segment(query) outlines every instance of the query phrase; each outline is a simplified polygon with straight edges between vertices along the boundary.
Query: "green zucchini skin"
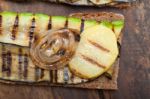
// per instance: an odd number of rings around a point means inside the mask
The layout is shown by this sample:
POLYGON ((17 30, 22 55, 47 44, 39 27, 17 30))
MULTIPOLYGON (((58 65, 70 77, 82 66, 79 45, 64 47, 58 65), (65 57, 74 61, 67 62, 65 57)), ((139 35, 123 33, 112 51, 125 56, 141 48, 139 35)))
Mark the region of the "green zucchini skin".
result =
MULTIPOLYGON (((94 20, 84 20, 79 18, 62 16, 49 16, 45 14, 38 13, 36 14, 24 12, 22 13, 10 12, 6 12, 6 11, 4 12, 0 12, 0 42, 5 43, 15 44, 17 45, 29 47, 30 45, 32 40, 36 37, 40 38, 45 35, 46 31, 53 29, 57 29, 68 28, 75 30, 76 32, 80 34, 83 30, 99 23, 94 20)), ((124 21, 121 20, 121 22, 111 22, 107 22, 107 25, 104 24, 104 25, 109 27, 109 28, 117 26, 117 28, 120 27, 120 32, 123 24, 122 24, 120 23, 124 21), (118 23, 120 24, 118 25, 117 23, 118 23), (111 24, 114 23, 116 24, 111 24), (121 24, 121 26, 119 25, 121 24)), ((118 30, 117 32, 119 32, 118 30)))

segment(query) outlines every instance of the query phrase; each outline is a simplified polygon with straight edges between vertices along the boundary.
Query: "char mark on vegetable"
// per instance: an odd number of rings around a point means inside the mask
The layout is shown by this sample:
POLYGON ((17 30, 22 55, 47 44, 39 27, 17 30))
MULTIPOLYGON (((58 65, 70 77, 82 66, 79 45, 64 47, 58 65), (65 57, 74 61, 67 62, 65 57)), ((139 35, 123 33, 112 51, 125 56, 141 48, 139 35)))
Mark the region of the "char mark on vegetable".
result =
POLYGON ((110 52, 110 50, 106 48, 105 48, 101 45, 97 43, 90 40, 88 40, 90 44, 91 44, 97 48, 101 50, 106 52, 110 52))
POLYGON ((80 33, 82 33, 84 29, 84 21, 86 20, 82 19, 81 18, 81 22, 80 33))
POLYGON ((18 14, 15 19, 15 20, 12 31, 12 40, 15 40, 16 39, 17 31, 18 33, 18 28, 19 24, 18 26, 19 22, 19 19, 18 14))
POLYGON ((52 27, 51 22, 51 15, 49 18, 49 19, 48 27, 47 27, 49 31, 52 27))
POLYGON ((28 55, 26 54, 24 54, 24 70, 23 75, 25 79, 27 78, 28 70, 28 63, 29 65, 28 55))
POLYGON ((68 28, 68 19, 67 17, 65 24, 65 28, 68 28))
POLYGON ((22 50, 20 47, 18 50, 19 54, 18 52, 18 65, 19 65, 18 69, 18 73, 19 79, 22 79, 22 72, 23 68, 22 70, 23 63, 23 59, 22 50))
POLYGON ((6 50, 5 45, 2 45, 2 72, 4 77, 5 75, 4 74, 8 75, 7 76, 8 78, 11 74, 11 70, 12 60, 11 52, 6 50))
POLYGON ((105 68, 105 66, 99 63, 93 59, 89 57, 82 54, 81 53, 81 57, 86 61, 92 64, 102 68, 105 68))
POLYGON ((2 33, 2 16, 0 14, 0 36, 2 33))
POLYGON ((33 17, 32 22, 29 33, 29 46, 31 46, 32 39, 33 39, 35 27, 35 17, 34 19, 33 17))
POLYGON ((8 51, 6 55, 7 55, 7 76, 9 77, 11 75, 11 71, 12 61, 12 56, 10 51, 8 51))

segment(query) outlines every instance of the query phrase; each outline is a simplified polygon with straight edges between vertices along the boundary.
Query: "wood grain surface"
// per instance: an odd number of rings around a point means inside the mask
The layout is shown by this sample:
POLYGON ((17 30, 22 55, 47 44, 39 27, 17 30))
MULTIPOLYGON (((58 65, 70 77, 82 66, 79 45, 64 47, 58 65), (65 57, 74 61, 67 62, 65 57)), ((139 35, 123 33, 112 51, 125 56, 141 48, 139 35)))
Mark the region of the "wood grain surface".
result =
POLYGON ((121 53, 120 67, 119 74, 118 85, 119 89, 117 91, 97 90, 89 90, 72 88, 52 87, 32 86, 20 85, 16 85, 0 84, 0 99, 150 99, 150 17, 150 0, 141 0, 141 2, 137 4, 137 5, 127 9, 106 8, 86 7, 81 7, 71 6, 67 5, 53 4, 46 2, 39 2, 19 3, 7 1, 0 0, 0 11, 5 11, 3 10, 11 11, 26 12, 24 11, 35 12, 39 12, 51 15, 67 15, 71 13, 80 12, 92 12, 107 11, 118 12, 124 14, 126 19, 126 25, 124 30, 122 46, 121 53))

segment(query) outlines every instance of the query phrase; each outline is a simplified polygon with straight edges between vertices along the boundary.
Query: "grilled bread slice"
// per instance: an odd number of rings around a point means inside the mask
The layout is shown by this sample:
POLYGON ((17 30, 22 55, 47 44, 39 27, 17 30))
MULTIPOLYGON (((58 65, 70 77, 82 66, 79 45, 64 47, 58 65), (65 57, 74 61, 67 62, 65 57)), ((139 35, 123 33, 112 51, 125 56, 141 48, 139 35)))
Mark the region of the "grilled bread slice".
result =
MULTIPOLYGON (((97 79, 91 80, 93 81, 83 79, 78 77, 71 73, 70 72, 68 69, 68 67, 62 70, 54 71, 44 71, 38 68, 34 68, 34 66, 31 61, 28 65, 28 70, 24 69, 20 72, 20 74, 17 72, 13 72, 15 67, 17 70, 20 63, 19 60, 20 54, 15 52, 14 54, 12 49, 12 48, 13 47, 8 47, 8 43, 4 46, 9 49, 10 53, 11 52, 13 53, 11 54, 12 58, 10 58, 9 53, 6 53, 5 55, 5 51, 0 50, 3 52, 1 54, 5 56, 4 58, 5 60, 12 59, 12 65, 10 69, 7 69, 2 72, 1 70, 1 72, 2 74, 0 78, 0 82, 12 84, 21 84, 40 85, 45 85, 49 86, 49 85, 53 86, 57 86, 74 87, 86 88, 95 89, 116 89, 117 87, 117 82, 116 82, 118 71, 118 60, 116 63, 114 67, 114 72, 111 80, 109 80, 104 76, 103 75, 101 76, 97 79), (23 77, 22 79, 18 77, 21 76, 21 78, 23 74, 25 77, 24 73, 28 75, 27 76, 26 78, 23 77), (12 71, 9 75, 9 70, 12 71), (5 74, 6 72, 6 75, 2 75, 5 74), (16 65, 14 64, 15 62, 16 64, 16 65), (31 74, 32 72, 33 76, 31 74), (68 78, 66 78, 67 75, 68 78), (65 84, 65 85, 62 84, 66 83, 65 84), (89 81, 91 82, 86 82, 89 81), (15 56, 16 54, 16 58, 15 56), (65 74, 66 76, 64 76, 65 74), (66 80, 67 79, 69 80, 66 80), (87 83, 84 83, 85 82, 87 83)), ((119 14, 107 12, 105 13, 101 12, 99 13, 88 13, 90 14, 83 13, 75 16, 79 16, 79 18, 85 18, 85 15, 89 17, 86 19, 102 20, 108 20, 112 22, 113 21, 120 20, 124 20, 123 16, 119 14), (92 15, 94 14, 94 16, 92 15), (111 16, 113 17, 110 17, 111 16)), ((94 22, 90 23, 86 21, 87 24, 81 25, 86 27, 90 25, 90 27, 98 23, 94 22)), ((3 64, 1 63, 5 62, 7 68, 7 62, 3 61, 3 58, 2 56, 0 59, 1 65, 0 65, 2 68, 3 64)), ((24 62, 21 64, 22 69, 27 67, 22 64, 26 61, 22 61, 24 62)), ((54 22, 53 19, 55 19, 53 16, 52 21, 55 23, 59 22, 60 25, 61 24, 60 21, 54 22)), ((26 55, 24 56, 21 54, 22 59, 24 60, 26 56, 26 55)), ((30 61, 30 56, 26 53, 28 57, 26 58, 30 61)), ((25 49, 25 47, 21 47, 21 49, 25 49)), ((17 47, 17 48, 19 47, 15 45, 11 45, 17 47)), ((54 27, 52 26, 56 26, 56 24, 51 26, 54 27)), ((71 24, 75 23, 76 25, 76 22, 74 22, 71 24)), ((24 53, 24 52, 25 51, 21 52, 24 53)), ((68 21, 71 22, 73 21, 68 21)), ((5 18, 4 16, 3 18, 5 18)), ((72 20, 71 18, 70 20, 72 20)), ((20 17, 19 18, 20 20, 20 17)), ((36 21, 37 23, 37 20, 36 21)))
POLYGON ((115 61, 118 55, 117 40, 115 35, 113 31, 107 27, 102 24, 98 25, 97 25, 85 30, 81 35, 81 40, 79 43, 78 47, 76 51, 76 53, 70 63, 69 62, 70 69, 74 74, 79 76, 82 78, 91 79, 99 76, 109 69, 115 61))

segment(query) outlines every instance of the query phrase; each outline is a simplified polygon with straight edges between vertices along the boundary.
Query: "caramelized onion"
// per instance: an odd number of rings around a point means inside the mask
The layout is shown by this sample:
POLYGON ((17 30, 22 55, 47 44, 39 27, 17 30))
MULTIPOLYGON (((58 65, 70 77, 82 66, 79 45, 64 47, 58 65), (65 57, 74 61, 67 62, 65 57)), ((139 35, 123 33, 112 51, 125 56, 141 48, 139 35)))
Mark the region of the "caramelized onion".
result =
POLYGON ((41 68, 46 69, 50 69, 55 70, 53 69, 58 69, 66 65, 73 55, 75 51, 76 45, 75 36, 74 32, 68 29, 62 29, 60 30, 52 30, 48 31, 44 37, 40 38, 40 40, 34 40, 31 45, 30 52, 31 58, 35 65, 36 65, 41 68))

